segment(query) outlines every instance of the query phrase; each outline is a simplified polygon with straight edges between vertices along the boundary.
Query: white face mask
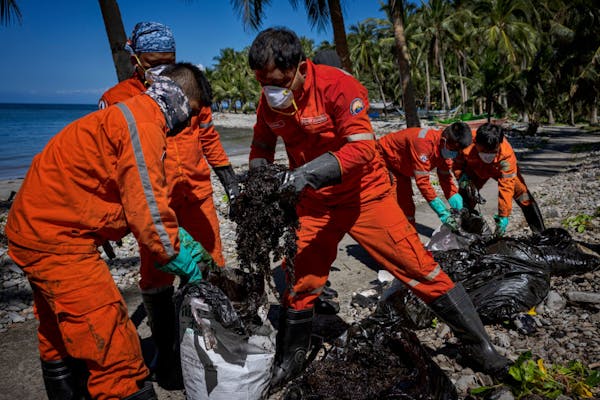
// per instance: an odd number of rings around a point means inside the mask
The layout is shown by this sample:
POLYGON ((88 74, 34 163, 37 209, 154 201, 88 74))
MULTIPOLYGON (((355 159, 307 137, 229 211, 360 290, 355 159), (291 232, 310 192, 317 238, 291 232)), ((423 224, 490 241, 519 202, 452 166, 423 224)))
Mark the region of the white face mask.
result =
POLYGON ((270 107, 276 109, 286 109, 292 105, 294 100, 294 96, 292 91, 287 88, 283 88, 275 86, 264 86, 263 89, 266 99, 270 107))
POLYGON ((496 156, 496 153, 488 153, 480 152, 478 153, 480 158, 484 163, 489 164, 493 162, 496 156))

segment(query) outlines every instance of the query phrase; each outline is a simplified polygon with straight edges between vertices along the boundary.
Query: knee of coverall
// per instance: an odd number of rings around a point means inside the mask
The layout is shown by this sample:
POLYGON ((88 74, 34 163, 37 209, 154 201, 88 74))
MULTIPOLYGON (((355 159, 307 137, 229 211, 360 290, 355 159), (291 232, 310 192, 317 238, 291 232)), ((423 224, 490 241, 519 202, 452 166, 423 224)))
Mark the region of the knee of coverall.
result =
POLYGON ((335 225, 329 214, 321 215, 317 213, 310 215, 310 211, 303 212, 299 210, 299 217, 300 227, 298 231, 297 253, 294 259, 293 272, 286 263, 281 265, 286 271, 287 288, 283 298, 284 306, 297 310, 301 310, 313 307, 315 301, 322 291, 326 284, 331 266, 337 255, 337 246, 345 233, 344 227, 335 225))
POLYGON ((121 398, 138 391, 138 382, 148 377, 148 371, 144 364, 137 333, 127 314, 127 308, 106 265, 97 253, 59 255, 39 252, 12 246, 11 253, 14 257, 15 262, 21 265, 29 280, 35 294, 37 312, 40 319, 39 337, 40 357, 45 361, 52 361, 69 356, 83 360, 87 364, 90 374, 87 388, 94 398, 121 398))
POLYGON ((422 244, 414 227, 407 223, 401 209, 395 205, 392 197, 388 196, 380 201, 363 208, 359 219, 349 232, 368 253, 381 265, 401 281, 408 285, 413 292, 427 303, 432 301, 452 288, 454 284, 434 260, 432 255, 422 244))
POLYGON ((519 175, 519 179, 515 180, 514 193, 513 197, 517 203, 521 208, 528 206, 532 204, 532 198, 524 182, 519 175))

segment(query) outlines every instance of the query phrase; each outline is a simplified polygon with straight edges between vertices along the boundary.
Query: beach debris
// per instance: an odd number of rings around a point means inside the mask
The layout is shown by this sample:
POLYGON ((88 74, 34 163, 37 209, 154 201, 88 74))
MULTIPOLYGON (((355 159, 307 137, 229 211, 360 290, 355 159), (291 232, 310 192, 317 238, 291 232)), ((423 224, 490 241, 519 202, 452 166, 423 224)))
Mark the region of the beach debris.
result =
POLYGON ((335 342, 322 359, 309 365, 302 375, 287 386, 284 399, 357 399, 457 399, 456 388, 440 367, 434 361, 413 332, 403 327, 404 319, 392 313, 376 313, 351 326, 344 335, 335 342))
MULTIPOLYGON (((241 193, 235 199, 231 205, 234 209, 234 220, 236 224, 236 245, 240 268, 249 272, 260 273, 267 277, 271 276, 271 262, 275 262, 285 259, 285 266, 288 278, 293 282, 293 260, 297 250, 296 245, 298 222, 298 218, 296 213, 297 195, 290 191, 283 192, 279 190, 281 181, 278 175, 288 168, 279 164, 270 164, 252 169, 240 176, 241 193)), ((270 288, 274 287, 273 283, 269 280, 270 288)))

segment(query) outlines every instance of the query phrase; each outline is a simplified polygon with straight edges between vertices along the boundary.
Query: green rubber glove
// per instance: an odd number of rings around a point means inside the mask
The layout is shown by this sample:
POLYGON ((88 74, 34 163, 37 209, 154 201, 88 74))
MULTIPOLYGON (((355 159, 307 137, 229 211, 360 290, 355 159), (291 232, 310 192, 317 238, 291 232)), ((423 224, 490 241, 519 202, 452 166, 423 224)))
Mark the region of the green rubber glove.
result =
POLYGON ((501 216, 497 215, 494 215, 494 219, 496 223, 496 235, 501 236, 505 234, 509 221, 509 217, 501 216))
POLYGON ((162 271, 187 278, 189 283, 199 282, 202 278, 202 274, 198 265, 199 263, 210 264, 215 264, 209 253, 196 241, 189 234, 186 230, 180 227, 179 230, 180 250, 178 255, 165 265, 157 267, 162 271))
POLYGON ((466 189, 470 184, 471 183, 469 178, 467 174, 463 173, 458 180, 458 186, 462 189, 466 189))
POLYGON ((434 210, 440 219, 442 223, 447 223, 448 219, 453 219, 449 210, 444 203, 439 197, 436 197, 435 199, 430 202, 429 203, 430 207, 434 210))
POLYGON ((462 196, 460 194, 456 193, 448 199, 448 202, 452 209, 460 210, 464 208, 464 204, 462 196))

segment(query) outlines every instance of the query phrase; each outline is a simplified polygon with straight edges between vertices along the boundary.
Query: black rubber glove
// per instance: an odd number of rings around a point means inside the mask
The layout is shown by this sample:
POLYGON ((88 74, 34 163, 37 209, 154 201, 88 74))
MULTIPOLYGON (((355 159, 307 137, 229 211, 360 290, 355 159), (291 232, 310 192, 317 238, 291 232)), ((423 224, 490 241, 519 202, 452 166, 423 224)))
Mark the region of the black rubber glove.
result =
POLYGON ((239 184, 236 176, 231 165, 226 166, 213 168, 225 191, 230 200, 238 196, 240 192, 239 188, 239 184))
POLYGON ((231 165, 220 167, 214 168, 215 173, 223 186, 227 195, 229 204, 229 215, 230 219, 234 219, 232 214, 234 209, 231 205, 234 199, 240 194, 239 183, 231 165))
POLYGON ((336 184, 341 183, 341 169, 337 159, 332 153, 326 153, 293 170, 284 172, 279 175, 282 183, 280 187, 280 191, 284 191, 292 189, 297 193, 302 191, 304 187, 308 185, 315 189, 318 189, 336 184))

